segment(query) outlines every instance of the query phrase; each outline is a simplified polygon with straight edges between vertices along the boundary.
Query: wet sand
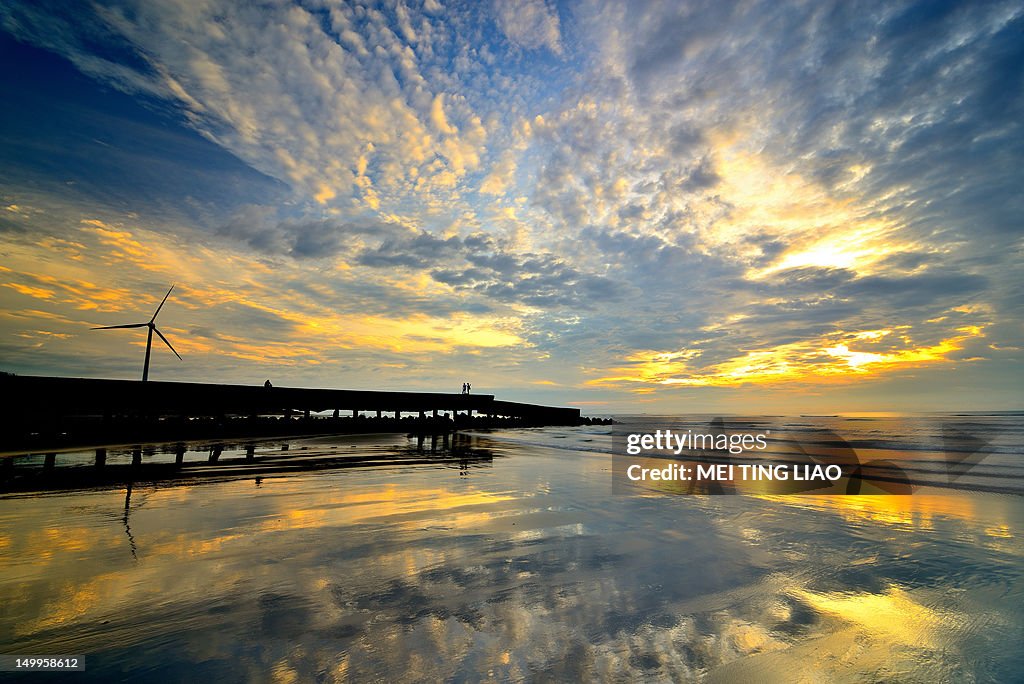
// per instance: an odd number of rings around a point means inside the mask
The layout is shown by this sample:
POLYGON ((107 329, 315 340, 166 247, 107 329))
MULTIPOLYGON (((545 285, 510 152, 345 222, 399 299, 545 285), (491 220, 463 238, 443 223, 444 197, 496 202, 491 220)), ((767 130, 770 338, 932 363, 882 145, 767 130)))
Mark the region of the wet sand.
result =
POLYGON ((1024 517, 1021 497, 979 492, 924 492, 910 496, 683 496, 611 493, 611 456, 599 451, 607 440, 599 427, 513 432, 477 442, 493 456, 484 461, 381 466, 133 486, 54 494, 6 496, 0 506, 0 653, 85 655, 86 669, 75 681, 147 680, 300 681, 654 680, 759 681, 1014 681, 1024 672, 1019 645, 1024 635, 1024 549, 1019 536, 1024 517))

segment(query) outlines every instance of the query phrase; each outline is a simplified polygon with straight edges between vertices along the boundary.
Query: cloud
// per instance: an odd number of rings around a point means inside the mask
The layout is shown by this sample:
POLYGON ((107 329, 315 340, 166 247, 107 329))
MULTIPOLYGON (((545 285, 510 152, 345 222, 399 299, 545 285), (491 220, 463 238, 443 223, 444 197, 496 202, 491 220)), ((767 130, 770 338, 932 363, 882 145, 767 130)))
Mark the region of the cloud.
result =
POLYGON ((444 95, 440 93, 435 96, 431 106, 430 118, 435 129, 440 133, 446 135, 455 135, 458 131, 452 126, 448 122, 444 109, 444 95))
POLYGON ((543 0, 513 0, 506 2, 495 2, 498 25, 506 37, 516 45, 528 49, 546 48, 556 55, 562 54, 563 49, 561 40, 559 16, 556 9, 543 0))
POLYGON ((4 11, 4 27, 18 38, 63 54, 83 71, 129 93, 151 95, 179 106, 191 126, 263 173, 289 184, 303 196, 343 207, 353 202, 374 209, 379 200, 448 187, 474 168, 484 151, 486 131, 465 97, 444 98, 446 90, 458 90, 459 74, 444 76, 436 68, 457 27, 431 14, 416 14, 401 4, 391 13, 363 7, 344 6, 318 13, 282 3, 260 9, 215 1, 187 6, 158 3, 111 3, 71 17, 57 4, 49 8, 17 3, 4 11), (89 45, 117 46, 128 55, 122 59, 99 58, 88 50, 89 45), (360 156, 368 160, 361 173, 355 163, 360 156), (265 46, 254 53, 250 45, 265 46))
MULTIPOLYGON (((188 274, 217 281, 218 262, 249 305, 263 304, 302 335, 313 320, 348 345, 363 341, 374 355, 401 354, 401 344, 471 354, 450 329, 469 335, 466 320, 485 320, 488 339, 522 343, 505 357, 509 375, 549 377, 543 364, 555 359, 562 388, 597 378, 629 377, 600 386, 660 391, 744 373, 772 382, 856 379, 967 364, 1015 345, 1024 287, 1020 230, 1024 109, 1020 3, 961 3, 587 2, 565 10, 543 1, 496 3, 480 11, 436 3, 316 7, 284 2, 255 7, 211 0, 200 4, 108 2, 71 15, 59 4, 8 3, 0 12, 5 32, 66 57, 84 73, 165 117, 158 126, 129 111, 120 139, 98 134, 119 126, 117 118, 79 111, 62 120, 68 139, 95 138, 113 147, 77 143, 63 156, 37 149, 35 168, 21 162, 0 187, 2 204, 31 210, 0 211, 3 247, 29 264, 32 240, 46 241, 53 277, 58 262, 137 270, 185 254, 188 274), (142 169, 139 182, 119 185, 112 171, 87 188, 88 169, 142 169), (81 186, 73 201, 54 201, 63 174, 81 186), (101 221, 108 232, 83 232, 81 219, 101 221), (131 136, 145 141, 149 158, 127 146, 131 136)), ((2 288, 9 302, 41 301, 27 287, 65 295, 26 266, 2 288)), ((7 160, 48 138, 34 116, 18 122, 25 143, 2 141, 7 160)), ((286 357, 288 336, 281 332, 275 358, 286 357)), ((242 306, 225 318, 244 327, 242 306)), ((102 280, 83 267, 75 278, 102 280)))

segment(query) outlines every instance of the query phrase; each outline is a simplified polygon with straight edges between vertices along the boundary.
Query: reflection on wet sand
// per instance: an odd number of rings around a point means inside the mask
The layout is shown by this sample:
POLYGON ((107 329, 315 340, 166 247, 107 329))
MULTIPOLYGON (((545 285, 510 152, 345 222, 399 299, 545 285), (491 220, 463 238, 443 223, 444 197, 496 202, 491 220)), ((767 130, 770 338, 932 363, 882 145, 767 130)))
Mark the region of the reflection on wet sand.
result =
POLYGON ((922 529, 932 529, 935 518, 955 518, 967 523, 977 523, 983 521, 989 524, 1008 515, 1015 499, 1011 497, 985 497, 985 511, 978 510, 980 499, 965 493, 933 492, 919 490, 912 496, 864 495, 854 496, 818 495, 804 497, 764 496, 764 499, 786 504, 833 511, 850 521, 860 521, 922 529))
POLYGON ((986 494, 895 497, 734 497, 611 495, 609 456, 495 443, 487 468, 445 464, 295 473, 280 477, 134 487, 126 512, 124 488, 56 495, 8 497, 1 509, 0 638, 4 652, 79 652, 87 655, 86 681, 105 681, 129 672, 140 678, 224 677, 257 681, 658 679, 736 681, 1010 679, 1024 664, 1016 649, 1024 622, 1019 608, 1024 562, 1014 535, 1024 519, 1019 498, 986 494))
POLYGON ((376 434, 299 437, 265 440, 174 442, 112 446, 47 454, 38 454, 4 459, 9 466, 0 480, 0 493, 58 491, 124 485, 130 490, 132 485, 204 479, 233 479, 246 476, 272 476, 290 473, 329 469, 448 464, 457 464, 463 469, 489 461, 491 453, 477 446, 475 438, 458 433, 430 437, 381 433, 376 434))

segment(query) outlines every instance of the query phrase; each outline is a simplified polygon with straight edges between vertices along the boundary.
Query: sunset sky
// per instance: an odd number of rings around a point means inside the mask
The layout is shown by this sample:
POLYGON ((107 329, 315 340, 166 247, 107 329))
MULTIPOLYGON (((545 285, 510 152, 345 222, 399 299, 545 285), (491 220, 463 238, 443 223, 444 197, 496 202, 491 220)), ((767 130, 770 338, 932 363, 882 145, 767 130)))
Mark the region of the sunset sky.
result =
POLYGON ((364 3, 192 0, 78 3, 1 1, 0 15, 0 370, 35 375, 140 378, 145 331, 89 331, 92 326, 146 322, 172 282, 177 287, 156 321, 184 359, 155 344, 150 379, 458 392, 463 381, 501 398, 580 406, 586 412, 805 412, 1022 409, 1024 322, 1024 2, 545 2, 456 3, 439 0, 364 3))

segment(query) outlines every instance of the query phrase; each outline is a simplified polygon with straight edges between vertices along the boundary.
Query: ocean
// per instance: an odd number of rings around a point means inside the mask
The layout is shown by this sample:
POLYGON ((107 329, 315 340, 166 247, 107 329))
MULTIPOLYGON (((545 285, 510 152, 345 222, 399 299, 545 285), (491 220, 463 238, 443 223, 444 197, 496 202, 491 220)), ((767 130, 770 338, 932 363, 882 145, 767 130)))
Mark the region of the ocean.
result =
MULTIPOLYGON (((81 655, 86 671, 67 675, 75 681, 470 681, 1003 682, 1024 680, 1024 486, 1024 414, 974 414, 726 417, 730 428, 773 431, 775 447, 796 442, 806 449, 835 449, 837 436, 864 461, 895 462, 916 484, 911 495, 773 494, 698 495, 640 487, 613 488, 612 426, 507 430, 464 435, 456 452, 421 452, 403 435, 321 437, 260 443, 253 464, 244 463, 244 447, 225 448, 220 465, 204 465, 206 445, 193 445, 180 477, 62 491, 8 493, 0 505, 0 653, 11 655, 81 655)), ((634 416, 621 419, 632 425, 694 429, 711 424, 715 416, 634 416)), ((86 468, 91 452, 59 455, 58 468, 86 468)), ((130 460, 130 447, 111 448, 108 465, 130 460)), ((173 453, 151 447, 146 460, 174 459, 173 453)), ((31 469, 42 457, 27 457, 17 464, 31 469)))

